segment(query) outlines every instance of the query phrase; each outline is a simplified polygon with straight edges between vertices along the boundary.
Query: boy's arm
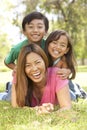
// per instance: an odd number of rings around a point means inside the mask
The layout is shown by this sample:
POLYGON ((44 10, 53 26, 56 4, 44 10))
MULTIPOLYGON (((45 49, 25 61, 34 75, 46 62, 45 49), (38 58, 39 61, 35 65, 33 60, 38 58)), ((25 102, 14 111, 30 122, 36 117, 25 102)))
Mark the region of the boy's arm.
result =
POLYGON ((11 50, 5 58, 4 60, 4 64, 9 68, 13 70, 15 66, 15 61, 17 60, 18 50, 17 52, 16 48, 12 47, 14 48, 11 48, 11 50))
POLYGON ((19 47, 20 46, 16 45, 15 46, 11 48, 10 52, 8 54, 5 58, 4 60, 4 64, 9 68, 13 70, 15 67, 15 61, 17 60, 19 52, 19 47))
POLYGON ((15 68, 16 64, 14 63, 12 63, 6 64, 4 59, 4 64, 9 68, 13 70, 15 68))
POLYGON ((23 40, 22 42, 20 42, 11 48, 10 52, 9 52, 4 61, 5 64, 8 68, 13 69, 14 69, 15 65, 15 62, 18 58, 19 53, 21 49, 23 46, 28 44, 28 39, 23 40))
POLYGON ((23 40, 22 42, 20 42, 14 46, 13 46, 8 54, 5 59, 4 62, 7 67, 11 69, 14 69, 15 65, 15 62, 18 58, 19 53, 22 47, 28 44, 28 39, 23 40))

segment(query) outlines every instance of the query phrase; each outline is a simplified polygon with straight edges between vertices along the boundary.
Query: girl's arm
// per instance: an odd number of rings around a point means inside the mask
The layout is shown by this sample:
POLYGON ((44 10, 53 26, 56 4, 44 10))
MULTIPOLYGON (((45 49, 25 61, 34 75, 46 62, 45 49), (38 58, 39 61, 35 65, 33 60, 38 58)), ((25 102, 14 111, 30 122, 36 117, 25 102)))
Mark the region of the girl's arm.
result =
POLYGON ((55 66, 59 68, 60 68, 57 72, 57 73, 61 79, 65 79, 69 78, 69 77, 71 73, 71 71, 68 67, 65 57, 63 57, 55 66))
POLYGON ((71 74, 71 70, 67 68, 62 68, 58 69, 57 73, 61 79, 65 79, 69 78, 70 74, 71 74))
POLYGON ((67 84, 66 86, 65 86, 58 91, 57 91, 56 95, 57 93, 57 98, 60 106, 60 110, 58 111, 67 110, 71 108, 71 101, 70 97, 69 88, 67 84))

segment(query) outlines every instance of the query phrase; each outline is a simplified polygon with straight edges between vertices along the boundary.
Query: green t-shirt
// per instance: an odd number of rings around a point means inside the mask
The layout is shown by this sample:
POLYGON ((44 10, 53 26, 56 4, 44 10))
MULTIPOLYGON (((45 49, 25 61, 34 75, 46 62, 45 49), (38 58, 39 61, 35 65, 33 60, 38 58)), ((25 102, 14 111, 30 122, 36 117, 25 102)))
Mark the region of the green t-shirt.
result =
MULTIPOLYGON (((11 50, 5 59, 5 63, 7 64, 14 63, 18 58, 19 53, 22 47, 28 44, 29 43, 28 39, 25 39, 25 40, 19 43, 13 47, 12 48, 11 50)), ((42 39, 41 44, 41 48, 44 49, 45 45, 45 41, 46 40, 42 39)))

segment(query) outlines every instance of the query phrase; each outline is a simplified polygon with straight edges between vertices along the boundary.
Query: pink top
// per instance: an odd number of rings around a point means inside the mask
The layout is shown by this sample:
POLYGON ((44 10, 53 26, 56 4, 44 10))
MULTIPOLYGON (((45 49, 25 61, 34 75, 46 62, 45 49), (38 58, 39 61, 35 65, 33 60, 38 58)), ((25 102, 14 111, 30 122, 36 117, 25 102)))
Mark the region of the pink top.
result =
POLYGON ((63 88, 64 87, 66 87, 64 86, 68 84, 68 80, 67 79, 65 80, 60 79, 58 75, 55 73, 58 71, 58 67, 50 67, 49 69, 48 67, 47 74, 47 84, 45 89, 40 103, 38 103, 38 101, 33 95, 32 100, 32 107, 39 105, 43 105, 41 104, 46 103, 58 104, 57 97, 56 96, 56 92, 63 88))

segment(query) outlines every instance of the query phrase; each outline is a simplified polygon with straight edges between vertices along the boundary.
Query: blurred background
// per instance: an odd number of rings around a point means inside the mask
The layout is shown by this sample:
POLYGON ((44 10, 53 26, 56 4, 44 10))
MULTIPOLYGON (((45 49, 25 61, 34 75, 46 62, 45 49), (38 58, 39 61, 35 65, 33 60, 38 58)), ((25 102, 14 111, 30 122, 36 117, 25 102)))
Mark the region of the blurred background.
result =
POLYGON ((44 14, 48 17, 50 23, 50 27, 48 33, 48 34, 52 31, 56 29, 63 29, 67 31, 71 37, 72 38, 75 56, 78 62, 78 65, 87 65, 87 0, 45 0, 13 0, 15 1, 9 0, 0 0, 0 66, 3 66, 4 64, 4 59, 6 55, 9 51, 11 47, 15 44, 16 44, 24 38, 21 27, 22 20, 24 16, 32 11, 36 11, 35 10, 39 11, 44 14))

